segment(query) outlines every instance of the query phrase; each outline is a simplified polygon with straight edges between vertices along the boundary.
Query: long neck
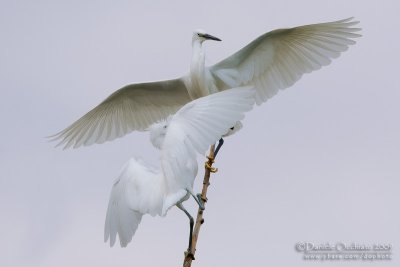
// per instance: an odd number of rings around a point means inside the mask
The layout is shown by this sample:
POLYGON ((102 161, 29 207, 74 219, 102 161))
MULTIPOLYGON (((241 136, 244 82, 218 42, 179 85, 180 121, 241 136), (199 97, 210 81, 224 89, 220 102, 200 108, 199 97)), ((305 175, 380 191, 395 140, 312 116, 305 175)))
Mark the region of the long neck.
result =
POLYGON ((207 86, 205 70, 205 55, 200 41, 194 41, 192 45, 192 59, 190 67, 190 75, 191 85, 189 89, 189 93, 191 98, 195 99, 209 94, 209 90, 207 86))

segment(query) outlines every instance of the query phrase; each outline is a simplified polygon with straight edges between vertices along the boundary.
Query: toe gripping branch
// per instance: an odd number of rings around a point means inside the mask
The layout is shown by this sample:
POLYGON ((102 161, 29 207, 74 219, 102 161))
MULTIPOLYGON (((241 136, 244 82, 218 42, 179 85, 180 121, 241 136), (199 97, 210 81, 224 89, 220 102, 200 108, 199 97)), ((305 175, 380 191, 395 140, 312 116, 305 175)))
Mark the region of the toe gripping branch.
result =
POLYGON ((209 170, 211 173, 215 173, 219 170, 217 168, 213 167, 212 166, 217 155, 220 149, 224 143, 224 141, 222 137, 219 141, 217 146, 215 150, 214 149, 214 153, 207 156, 208 161, 205 162, 205 168, 209 170), (214 156, 211 156, 212 155, 214 156))
POLYGON ((218 168, 212 167, 212 165, 214 162, 214 158, 212 157, 207 156, 208 160, 208 161, 205 162, 205 168, 209 170, 212 173, 216 173, 218 170, 218 168))

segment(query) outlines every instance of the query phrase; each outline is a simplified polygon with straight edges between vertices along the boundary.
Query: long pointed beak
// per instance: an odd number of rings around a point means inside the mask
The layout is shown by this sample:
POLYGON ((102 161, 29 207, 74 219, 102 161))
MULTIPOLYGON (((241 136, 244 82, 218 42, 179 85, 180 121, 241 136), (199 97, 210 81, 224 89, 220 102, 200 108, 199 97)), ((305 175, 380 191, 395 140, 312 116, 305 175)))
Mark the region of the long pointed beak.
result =
POLYGON ((204 34, 203 37, 209 40, 219 41, 223 41, 222 40, 216 37, 209 34, 204 34))

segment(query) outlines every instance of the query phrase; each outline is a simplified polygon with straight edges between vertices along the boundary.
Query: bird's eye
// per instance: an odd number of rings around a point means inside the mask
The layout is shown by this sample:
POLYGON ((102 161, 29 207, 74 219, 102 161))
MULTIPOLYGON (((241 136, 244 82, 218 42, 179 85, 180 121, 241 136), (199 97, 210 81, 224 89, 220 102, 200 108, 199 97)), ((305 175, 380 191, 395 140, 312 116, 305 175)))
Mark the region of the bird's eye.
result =
POLYGON ((196 34, 200 37, 201 36, 200 33, 196 34))

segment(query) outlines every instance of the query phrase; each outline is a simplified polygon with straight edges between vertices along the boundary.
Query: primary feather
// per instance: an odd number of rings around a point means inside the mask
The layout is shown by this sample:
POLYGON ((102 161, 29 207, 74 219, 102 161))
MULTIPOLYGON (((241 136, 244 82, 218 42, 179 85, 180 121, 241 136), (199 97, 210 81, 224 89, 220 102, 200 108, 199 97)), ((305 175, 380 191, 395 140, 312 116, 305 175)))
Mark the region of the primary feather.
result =
POLYGON ((132 158, 123 167, 121 173, 114 183, 111 192, 106 216, 104 238, 106 243, 110 237, 110 246, 113 246, 116 240, 116 236, 118 233, 121 247, 125 247, 131 240, 142 218, 143 214, 161 215, 163 200, 163 192, 165 192, 165 184, 161 173, 152 169, 143 162, 137 159, 132 158))
POLYGON ((362 36, 354 32, 362 30, 353 26, 359 23, 352 18, 326 23, 313 24, 287 29, 280 29, 272 31, 262 35, 234 54, 209 68, 209 70, 215 79, 218 90, 223 90, 238 86, 251 85, 257 89, 256 100, 258 105, 275 95, 280 89, 284 89, 289 87, 299 80, 303 74, 311 72, 329 64, 333 58, 337 58, 341 53, 347 50, 349 46, 356 43, 353 39, 362 36))

